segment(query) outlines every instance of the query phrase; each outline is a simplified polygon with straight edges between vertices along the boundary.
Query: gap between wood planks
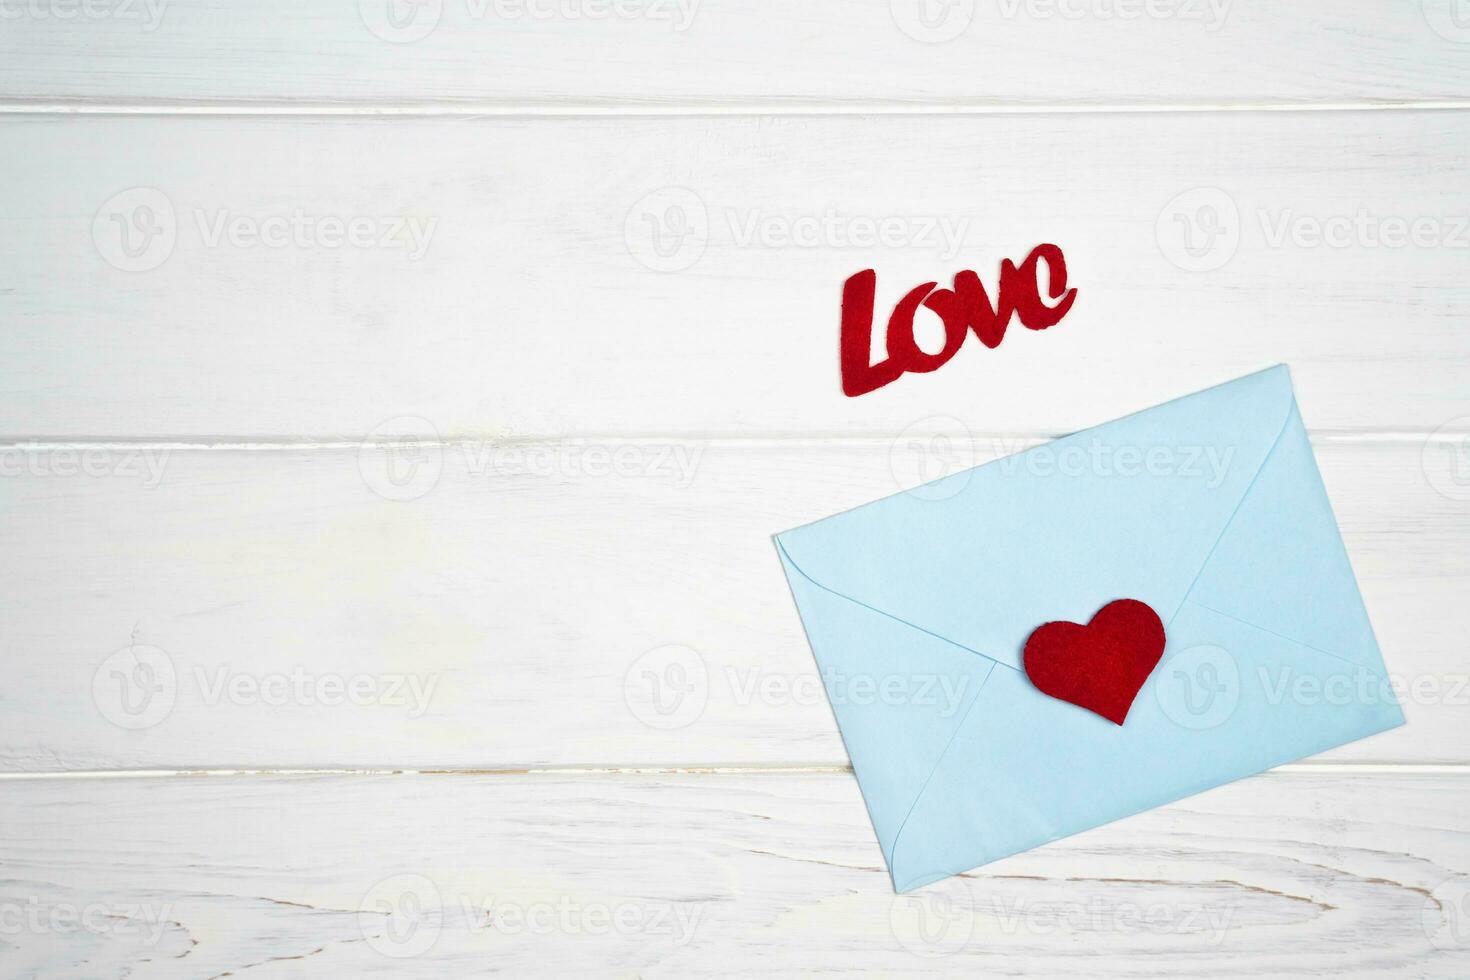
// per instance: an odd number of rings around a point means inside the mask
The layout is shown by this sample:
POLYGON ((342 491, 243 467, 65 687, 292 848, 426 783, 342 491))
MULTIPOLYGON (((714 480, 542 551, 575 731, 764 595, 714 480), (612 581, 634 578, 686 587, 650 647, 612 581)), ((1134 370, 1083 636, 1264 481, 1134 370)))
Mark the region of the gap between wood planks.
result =
POLYGON ((1341 102, 1143 103, 1068 103, 1060 104, 971 101, 825 101, 795 96, 785 99, 751 100, 683 100, 666 103, 623 100, 564 100, 541 102, 477 100, 391 104, 293 103, 288 101, 112 102, 107 101, 19 99, 0 101, 0 115, 175 115, 252 116, 549 117, 766 116, 923 115, 1006 115, 1053 114, 1249 112, 1326 112, 1454 110, 1470 109, 1470 99, 1341 102))
MULTIPOLYGON (((52 772, 0 772, 0 781, 72 780, 93 779, 149 779, 187 777, 216 777, 237 778, 260 777, 360 777, 415 776, 452 777, 526 777, 683 776, 763 775, 805 773, 816 775, 851 774, 851 765, 766 764, 762 765, 692 766, 567 766, 492 768, 303 768, 103 770, 52 772)), ((1286 764, 1255 775, 1437 775, 1470 776, 1470 763, 1321 763, 1306 762, 1286 764)))
MULTIPOLYGON (((179 438, 159 436, 66 438, 43 436, 0 437, 0 451, 48 452, 80 450, 225 451, 355 451, 367 444, 393 444, 392 439, 266 435, 258 437, 211 437, 179 438)), ((729 446, 787 445, 849 443, 891 443, 894 434, 866 432, 721 434, 685 432, 631 435, 574 432, 517 437, 461 435, 435 440, 420 440, 415 443, 423 448, 446 448, 463 444, 532 445, 573 439, 593 443, 602 442, 666 444, 672 442, 716 442, 729 446)), ((1467 433, 1456 430, 1399 430, 1363 431, 1321 429, 1308 431, 1312 445, 1404 445, 1429 441, 1459 443, 1467 433)), ((1064 437, 1074 433, 973 432, 973 439, 996 441, 1022 449, 1064 437)))

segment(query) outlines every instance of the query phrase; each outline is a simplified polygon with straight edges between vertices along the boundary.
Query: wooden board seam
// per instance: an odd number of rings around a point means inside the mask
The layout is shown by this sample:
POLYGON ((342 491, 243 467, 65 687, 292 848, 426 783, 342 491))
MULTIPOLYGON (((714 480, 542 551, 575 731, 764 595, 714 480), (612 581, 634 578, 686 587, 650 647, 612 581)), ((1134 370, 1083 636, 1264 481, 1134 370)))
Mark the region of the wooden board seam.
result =
MULTIPOLYGON (((0 772, 0 781, 85 780, 115 779, 333 777, 544 777, 675 776, 686 777, 743 775, 840 774, 852 772, 851 765, 792 764, 687 767, 633 766, 561 766, 526 768, 304 768, 102 770, 38 772, 0 772)), ((1425 763, 1321 763, 1305 762, 1286 764, 1256 775, 1411 775, 1470 776, 1470 764, 1425 763)))
POLYGON ((707 100, 683 99, 660 105, 634 100, 605 102, 584 100, 505 102, 470 100, 459 102, 345 104, 340 102, 253 102, 225 100, 112 102, 91 100, 39 100, 15 99, 0 102, 0 115, 269 116, 354 117, 364 116, 533 118, 537 117, 870 116, 1113 114, 1153 114, 1293 112, 1461 111, 1470 109, 1470 100, 1369 100, 1354 102, 1320 102, 1300 101, 1220 103, 998 103, 979 101, 828 101, 795 96, 789 101, 707 100))
MULTIPOLYGON (((509 437, 499 435, 468 433, 447 438, 414 440, 422 448, 453 448, 467 445, 532 446, 561 441, 628 444, 710 443, 729 448, 798 447, 804 445, 890 445, 894 433, 794 433, 740 434, 677 432, 626 434, 572 431, 567 433, 509 437)), ((358 451, 364 444, 391 445, 393 440, 377 438, 289 437, 266 435, 257 437, 205 438, 171 438, 155 436, 130 438, 104 437, 59 438, 30 436, 0 438, 0 451, 47 452, 88 450, 178 452, 215 451, 279 452, 320 451, 358 451)), ((1436 430, 1343 430, 1309 429, 1309 440, 1316 446, 1358 445, 1367 447, 1432 442, 1459 444, 1470 431, 1442 427, 1436 430)), ((971 432, 974 441, 1027 445, 1060 439, 1074 433, 996 432, 971 432)))

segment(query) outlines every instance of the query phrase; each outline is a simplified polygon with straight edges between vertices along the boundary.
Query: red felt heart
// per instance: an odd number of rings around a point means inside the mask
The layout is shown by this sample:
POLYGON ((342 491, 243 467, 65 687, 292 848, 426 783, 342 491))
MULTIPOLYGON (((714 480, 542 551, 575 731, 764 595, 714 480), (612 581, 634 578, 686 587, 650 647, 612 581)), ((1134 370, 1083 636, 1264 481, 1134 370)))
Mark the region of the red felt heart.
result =
POLYGON ((1165 630, 1159 617, 1150 606, 1138 600, 1120 599, 1103 606, 1086 626, 1066 621, 1049 622, 1035 629, 1026 642, 1023 657, 1025 671, 1039 691, 1091 711, 1121 726, 1142 686, 1161 658, 1165 647, 1165 630))

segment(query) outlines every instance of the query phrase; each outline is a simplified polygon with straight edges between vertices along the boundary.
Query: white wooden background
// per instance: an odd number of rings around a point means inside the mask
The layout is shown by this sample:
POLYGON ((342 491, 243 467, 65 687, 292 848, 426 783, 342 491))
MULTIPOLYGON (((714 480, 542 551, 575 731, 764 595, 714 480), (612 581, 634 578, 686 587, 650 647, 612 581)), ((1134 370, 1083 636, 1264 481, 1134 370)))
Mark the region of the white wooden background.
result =
POLYGON ((1470 231, 1470 11, 1461 0, 1123 0, 882 2, 512 3, 428 0, 391 21, 384 0, 0 0, 0 975, 89 977, 872 974, 1191 976, 1470 975, 1470 231), (1390 670, 1409 688, 1407 727, 994 865, 895 900, 767 536, 900 487, 1280 361, 1287 362, 1390 670), (837 290, 853 270, 877 267, 881 303, 916 282, 994 266, 1046 239, 1063 245, 1081 298, 1066 321, 850 401, 836 379, 837 290), (373 244, 261 243, 250 228, 368 222, 373 244), (1200 263, 1182 254, 1169 229, 1207 211, 1233 230, 1200 263), (902 241, 862 248, 843 238, 863 222, 898 222, 902 241), (690 235, 661 259, 647 229, 682 214, 690 235), (779 232, 831 216, 839 231, 810 248, 779 232), (119 225, 168 230, 131 256, 119 225), (1314 240, 1311 227, 1347 223, 1347 239, 1314 240), (1393 221, 1424 234, 1386 244, 1393 221))

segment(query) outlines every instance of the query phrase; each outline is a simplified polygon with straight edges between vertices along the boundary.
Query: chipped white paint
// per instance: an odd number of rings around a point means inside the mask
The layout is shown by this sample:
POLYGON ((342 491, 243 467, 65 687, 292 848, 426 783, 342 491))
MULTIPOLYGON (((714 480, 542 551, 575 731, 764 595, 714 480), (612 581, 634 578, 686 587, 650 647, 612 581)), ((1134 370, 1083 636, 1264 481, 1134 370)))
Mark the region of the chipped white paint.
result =
POLYGON ((0 913, 21 926, 2 935, 7 974, 176 977, 344 975, 445 976, 494 969, 512 975, 664 976, 799 975, 805 972, 931 976, 1014 974, 1132 977, 1143 963, 1160 972, 1214 978, 1295 974, 1462 977, 1470 963, 1470 948, 1451 945, 1469 923, 1454 899, 1470 868, 1470 838, 1461 831, 1470 783, 1464 776, 1382 775, 1368 794, 1359 776, 1297 773, 1261 776, 1012 858, 914 895, 894 897, 850 774, 789 772, 710 775, 345 776, 42 782, 10 785, 0 799, 0 913), (87 908, 108 913, 73 925, 87 908))

